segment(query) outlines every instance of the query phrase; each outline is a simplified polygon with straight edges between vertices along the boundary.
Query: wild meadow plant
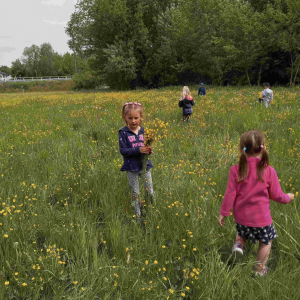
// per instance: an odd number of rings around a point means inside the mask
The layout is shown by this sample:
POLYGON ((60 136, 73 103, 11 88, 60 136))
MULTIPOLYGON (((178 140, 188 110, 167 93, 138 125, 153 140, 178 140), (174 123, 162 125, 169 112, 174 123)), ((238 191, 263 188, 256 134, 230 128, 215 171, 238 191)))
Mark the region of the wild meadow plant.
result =
MULTIPOLYGON (((6 94, 1 95, 0 157, 1 161, 0 220, 1 241, 0 254, 0 299, 257 299, 298 299, 300 274, 300 217, 298 198, 292 203, 284 206, 271 202, 271 210, 278 237, 273 244, 268 277, 253 278, 256 246, 247 246, 243 260, 237 263, 231 260, 231 248, 235 238, 235 224, 233 218, 228 218, 225 226, 219 227, 217 219, 225 190, 230 167, 238 162, 238 145, 241 134, 250 129, 259 129, 265 133, 271 164, 277 171, 283 191, 298 194, 299 185, 300 130, 299 115, 299 89, 275 88, 273 102, 267 111, 257 100, 258 88, 208 87, 206 97, 196 97, 191 122, 183 126, 178 101, 181 87, 172 87, 164 89, 144 91, 89 93, 75 93, 71 92, 6 94), (155 199, 148 207, 143 224, 138 224, 131 214, 127 204, 130 197, 126 176, 119 171, 122 161, 118 145, 118 131, 123 125, 121 114, 122 105, 130 100, 142 103, 145 109, 145 128, 154 130, 152 145, 154 153, 151 157, 154 168, 152 173, 155 199)), ((191 95, 197 95, 197 87, 193 87, 191 95)))

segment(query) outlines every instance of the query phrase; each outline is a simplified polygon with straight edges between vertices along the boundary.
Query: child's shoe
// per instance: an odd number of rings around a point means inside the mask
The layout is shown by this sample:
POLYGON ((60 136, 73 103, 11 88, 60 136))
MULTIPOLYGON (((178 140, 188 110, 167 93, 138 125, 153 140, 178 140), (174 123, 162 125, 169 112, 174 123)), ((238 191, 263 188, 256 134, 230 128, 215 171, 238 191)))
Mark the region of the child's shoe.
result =
POLYGON ((135 200, 137 201, 133 201, 131 204, 131 207, 132 211, 136 216, 136 218, 140 218, 141 217, 140 202, 139 200, 135 200))
POLYGON ((149 196, 149 202, 152 206, 154 203, 154 196, 155 195, 151 194, 149 196))
POLYGON ((139 218, 141 217, 140 203, 139 199, 138 201, 135 201, 135 209, 136 217, 139 218))
POLYGON ((245 248, 241 243, 237 242, 236 242, 233 247, 232 250, 232 254, 236 254, 243 255, 244 250, 245 248))
POLYGON ((268 267, 266 266, 262 269, 263 270, 258 272, 257 270, 255 273, 255 277, 260 276, 261 277, 265 277, 268 273, 268 267))

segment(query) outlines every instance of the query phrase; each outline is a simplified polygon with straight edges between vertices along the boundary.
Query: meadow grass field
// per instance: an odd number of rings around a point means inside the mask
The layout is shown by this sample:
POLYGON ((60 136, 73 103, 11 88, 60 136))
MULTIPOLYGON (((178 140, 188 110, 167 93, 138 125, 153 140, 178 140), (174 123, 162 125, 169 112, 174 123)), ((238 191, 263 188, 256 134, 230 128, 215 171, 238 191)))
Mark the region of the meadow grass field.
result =
POLYGON ((0 218, 1 241, 0 256, 0 299, 211 299, 299 299, 300 265, 300 211, 298 197, 292 203, 285 205, 271 202, 271 211, 278 237, 273 244, 268 277, 253 277, 257 245, 248 245, 242 261, 236 263, 229 259, 236 232, 233 216, 226 219, 226 225, 221 228, 218 224, 219 211, 225 191, 230 167, 238 162, 239 156, 238 144, 240 135, 249 129, 259 129, 265 133, 271 164, 276 170, 284 192, 293 192, 297 196, 300 188, 299 167, 300 151, 299 88, 274 88, 274 101, 268 110, 257 101, 259 88, 207 87, 207 96, 197 98, 197 86, 191 89, 196 101, 193 117, 189 124, 183 126, 178 102, 182 86, 146 91, 83 93, 65 92, 2 94, 0 100, 0 157, 1 161, 0 218), (126 174, 119 171, 122 163, 118 142, 118 131, 123 125, 121 114, 122 104, 130 101, 137 101, 143 104, 145 127, 155 133, 151 158, 154 167, 152 174, 155 196, 154 204, 148 206, 146 215, 141 224, 137 223, 129 208, 130 196, 126 174))

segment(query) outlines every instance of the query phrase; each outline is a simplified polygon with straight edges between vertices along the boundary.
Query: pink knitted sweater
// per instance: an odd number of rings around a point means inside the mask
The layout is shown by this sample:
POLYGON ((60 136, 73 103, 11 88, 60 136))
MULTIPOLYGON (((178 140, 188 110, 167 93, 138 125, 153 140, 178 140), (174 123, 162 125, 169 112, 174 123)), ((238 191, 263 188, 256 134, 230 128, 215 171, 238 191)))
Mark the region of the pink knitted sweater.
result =
POLYGON ((288 195, 283 193, 275 170, 273 167, 269 166, 264 170, 263 176, 264 182, 258 181, 256 167, 261 158, 247 158, 248 168, 248 177, 243 181, 237 184, 239 165, 234 165, 230 170, 228 182, 220 213, 224 216, 229 216, 232 208, 233 210, 233 214, 236 222, 242 225, 253 227, 263 227, 272 224, 272 220, 270 212, 270 198, 277 202, 285 204, 290 202, 290 199, 288 195))

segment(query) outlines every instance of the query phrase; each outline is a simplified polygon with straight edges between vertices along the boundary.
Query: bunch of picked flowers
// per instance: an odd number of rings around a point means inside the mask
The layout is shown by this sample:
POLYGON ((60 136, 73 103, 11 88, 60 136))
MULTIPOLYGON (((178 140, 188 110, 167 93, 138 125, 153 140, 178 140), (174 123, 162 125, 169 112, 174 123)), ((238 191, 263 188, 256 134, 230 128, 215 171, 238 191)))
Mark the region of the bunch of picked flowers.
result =
MULTIPOLYGON (((157 118, 152 121, 144 122, 145 132, 144 130, 144 135, 145 139, 144 144, 146 146, 152 146, 152 144, 158 141, 159 141, 166 135, 168 123, 166 123, 157 118)), ((147 161, 149 158, 149 154, 143 154, 143 173, 146 173, 147 161)))

